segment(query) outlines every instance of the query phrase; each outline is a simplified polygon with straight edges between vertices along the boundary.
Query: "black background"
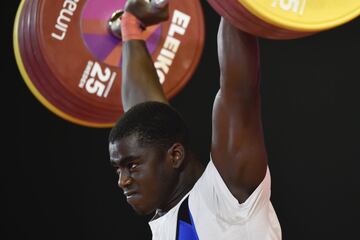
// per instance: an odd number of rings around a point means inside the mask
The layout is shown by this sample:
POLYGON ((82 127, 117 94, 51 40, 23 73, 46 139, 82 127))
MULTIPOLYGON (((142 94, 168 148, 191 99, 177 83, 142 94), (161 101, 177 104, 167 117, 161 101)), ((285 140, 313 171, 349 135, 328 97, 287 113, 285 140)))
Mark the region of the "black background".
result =
MULTIPOLYGON (((279 41, 261 39, 262 82, 263 122, 272 178, 272 200, 282 226, 284 239, 296 240, 305 239, 357 239, 360 220, 359 140, 360 132, 359 95, 360 79, 360 18, 340 27, 303 39, 279 41)), ((16 11, 19 1, 8 1, 2 5, 2 22, 5 27, 2 36, 2 56, 1 60, 2 78, 2 152, 0 172, 1 176, 1 239, 84 239, 88 240, 151 239, 146 218, 137 216, 126 203, 117 185, 116 175, 109 164, 107 146, 108 129, 94 129, 75 125, 57 117, 38 102, 23 82, 16 65, 12 47, 12 29, 16 11)), ((216 36, 219 18, 204 0, 203 4, 206 20, 206 43, 201 62, 191 81, 171 102, 184 115, 193 133, 192 137, 198 154, 204 162, 208 161, 211 130, 211 112, 213 99, 218 87, 218 68, 216 46, 216 36)))

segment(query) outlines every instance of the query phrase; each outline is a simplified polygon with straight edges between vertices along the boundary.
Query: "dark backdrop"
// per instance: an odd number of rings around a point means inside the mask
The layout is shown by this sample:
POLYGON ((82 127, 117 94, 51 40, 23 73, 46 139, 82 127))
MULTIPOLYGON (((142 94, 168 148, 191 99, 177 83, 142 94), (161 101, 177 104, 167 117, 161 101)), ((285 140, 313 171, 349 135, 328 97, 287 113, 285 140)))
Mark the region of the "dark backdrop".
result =
MULTIPOLYGON (((359 58, 360 50, 360 18, 340 27, 303 39, 285 41, 261 40, 263 121, 270 168, 272 172, 272 200, 282 226, 284 239, 294 240, 307 239, 357 239, 360 220, 359 140, 360 130, 359 58)), ((146 218, 136 216, 125 202, 117 185, 116 175, 109 164, 107 148, 107 136, 110 129, 95 129, 77 126, 59 118, 42 106, 27 88, 18 71, 13 54, 11 33, 18 1, 8 1, 2 5, 2 22, 5 26, 2 36, 1 68, 3 73, 2 106, 2 123, 1 192, 1 239, 84 239, 88 240, 151 239, 146 218)), ((212 102, 218 87, 218 75, 216 45, 216 35, 219 18, 206 2, 203 3, 207 26, 206 43, 201 63, 193 77, 185 89, 171 101, 183 114, 193 132, 192 138, 199 156, 206 162, 209 155, 212 102)))

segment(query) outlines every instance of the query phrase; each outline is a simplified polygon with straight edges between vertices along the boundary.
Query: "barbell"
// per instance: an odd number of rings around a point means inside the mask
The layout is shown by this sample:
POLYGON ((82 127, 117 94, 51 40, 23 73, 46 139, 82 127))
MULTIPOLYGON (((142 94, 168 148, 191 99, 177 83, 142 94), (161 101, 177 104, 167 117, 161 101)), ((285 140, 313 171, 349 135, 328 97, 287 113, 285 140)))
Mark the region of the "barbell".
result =
MULTIPOLYGON (((37 99, 46 107, 60 117, 74 123, 90 127, 111 127, 123 113, 120 94, 121 82, 121 42, 117 20, 120 10, 124 7, 126 0, 22 0, 15 19, 13 41, 16 60, 25 83, 37 99)), ((360 12, 360 0, 207 0, 213 8, 238 28, 260 37, 275 39, 290 39, 303 37, 339 26, 359 16, 360 12)), ((190 79, 199 63, 204 44, 204 19, 200 0, 170 0, 170 17, 168 21, 146 29, 146 44, 151 55, 166 97, 171 98, 177 94, 190 79), (169 47, 176 43, 177 47, 169 47)), ((165 3, 161 0, 155 0, 160 5, 165 3)))

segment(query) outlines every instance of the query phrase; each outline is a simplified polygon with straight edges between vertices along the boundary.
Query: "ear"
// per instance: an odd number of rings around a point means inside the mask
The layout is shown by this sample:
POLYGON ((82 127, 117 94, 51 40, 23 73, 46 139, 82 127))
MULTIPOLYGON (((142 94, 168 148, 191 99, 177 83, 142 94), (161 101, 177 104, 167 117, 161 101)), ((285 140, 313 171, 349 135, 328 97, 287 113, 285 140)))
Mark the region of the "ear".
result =
POLYGON ((181 167, 183 162, 184 162, 185 156, 185 150, 183 145, 179 143, 175 143, 168 149, 167 154, 168 160, 169 160, 172 167, 177 169, 181 167))

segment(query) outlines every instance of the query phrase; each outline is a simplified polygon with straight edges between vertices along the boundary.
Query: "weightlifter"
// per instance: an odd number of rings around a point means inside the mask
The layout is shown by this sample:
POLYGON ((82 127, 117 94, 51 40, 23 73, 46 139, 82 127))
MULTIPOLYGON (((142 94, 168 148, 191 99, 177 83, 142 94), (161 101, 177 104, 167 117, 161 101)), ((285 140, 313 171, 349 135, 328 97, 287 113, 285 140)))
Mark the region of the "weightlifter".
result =
POLYGON ((259 51, 257 39, 235 28, 224 19, 221 20, 218 32, 218 54, 220 69, 220 87, 213 105, 213 118, 211 152, 207 166, 203 167, 190 151, 186 125, 175 109, 171 107, 165 97, 150 55, 146 47, 143 35, 143 27, 168 19, 168 3, 164 6, 142 0, 131 0, 126 3, 125 12, 122 17, 121 28, 123 41, 122 90, 122 102, 125 113, 111 131, 109 138, 110 159, 119 176, 118 184, 123 191, 127 201, 137 213, 145 215, 155 212, 150 224, 154 240, 188 240, 197 239, 210 240, 231 239, 252 240, 281 240, 281 229, 275 212, 270 201, 270 176, 264 142, 260 112, 259 77, 259 51))

